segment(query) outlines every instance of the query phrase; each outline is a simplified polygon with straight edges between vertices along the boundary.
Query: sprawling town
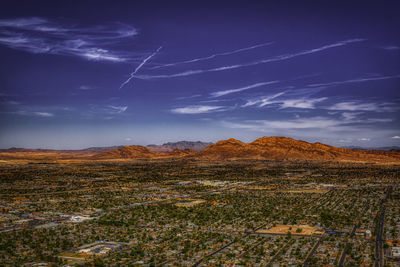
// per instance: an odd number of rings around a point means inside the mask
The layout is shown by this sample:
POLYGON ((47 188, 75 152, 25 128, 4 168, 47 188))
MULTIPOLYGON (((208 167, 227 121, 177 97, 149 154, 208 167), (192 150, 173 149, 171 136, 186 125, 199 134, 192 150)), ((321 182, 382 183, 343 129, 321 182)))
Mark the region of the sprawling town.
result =
POLYGON ((0 266, 398 266, 400 262, 400 166, 367 164, 263 161, 259 160, 218 162, 187 160, 137 160, 130 162, 103 162, 66 164, 34 163, 22 165, 0 165, 0 266))

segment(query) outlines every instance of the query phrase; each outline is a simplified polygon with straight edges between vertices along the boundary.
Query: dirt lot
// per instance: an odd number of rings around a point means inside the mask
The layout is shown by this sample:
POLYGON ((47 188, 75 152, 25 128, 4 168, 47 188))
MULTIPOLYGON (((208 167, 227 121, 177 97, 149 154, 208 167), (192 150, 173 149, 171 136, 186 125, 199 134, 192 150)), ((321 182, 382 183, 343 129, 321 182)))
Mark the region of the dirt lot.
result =
POLYGON ((291 234, 304 235, 322 234, 323 232, 314 227, 307 225, 276 225, 276 226, 269 229, 261 229, 256 231, 257 233, 261 233, 282 234, 287 234, 289 231, 291 234), (297 229, 301 229, 301 231, 299 230, 297 229))

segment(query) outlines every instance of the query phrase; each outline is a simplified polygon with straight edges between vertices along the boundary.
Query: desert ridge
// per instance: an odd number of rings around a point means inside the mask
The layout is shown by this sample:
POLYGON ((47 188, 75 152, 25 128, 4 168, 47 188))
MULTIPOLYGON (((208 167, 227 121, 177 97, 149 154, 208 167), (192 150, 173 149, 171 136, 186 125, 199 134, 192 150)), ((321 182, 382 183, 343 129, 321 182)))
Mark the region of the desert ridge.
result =
POLYGON ((331 146, 320 143, 310 143, 303 141, 285 137, 261 137, 250 143, 245 143, 235 139, 222 140, 208 146, 204 149, 198 152, 190 149, 175 149, 170 152, 160 152, 154 151, 142 146, 127 146, 114 150, 98 154, 93 156, 94 159, 133 158, 155 158, 185 158, 215 160, 244 159, 275 160, 295 160, 318 161, 338 161, 361 162, 387 162, 400 163, 400 151, 354 150, 331 146))
POLYGON ((210 146, 196 154, 196 158, 223 159, 250 159, 273 160, 296 160, 319 161, 348 161, 355 162, 359 161, 374 162, 400 162, 400 151, 357 150, 353 150, 331 146, 320 143, 310 143, 303 141, 285 137, 261 137, 250 143, 244 143, 233 138, 220 141, 215 144, 210 146))

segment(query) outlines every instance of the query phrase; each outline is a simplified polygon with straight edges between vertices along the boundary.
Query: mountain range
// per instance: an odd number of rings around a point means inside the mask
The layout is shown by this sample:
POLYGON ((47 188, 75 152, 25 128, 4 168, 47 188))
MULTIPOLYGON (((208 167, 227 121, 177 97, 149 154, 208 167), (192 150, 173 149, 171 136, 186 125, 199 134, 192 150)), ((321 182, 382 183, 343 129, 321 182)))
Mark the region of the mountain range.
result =
MULTIPOLYGON (((145 146, 151 151, 164 152, 170 152, 174 150, 174 149, 178 149, 182 150, 189 149, 196 151, 200 151, 213 143, 209 142, 193 141, 181 141, 177 142, 171 142, 165 143, 161 145, 157 145, 153 144, 145 146)), ((67 152, 76 153, 85 153, 102 152, 109 151, 121 148, 125 146, 111 146, 107 147, 89 147, 84 149, 74 150, 64 150, 44 149, 40 149, 18 148, 14 147, 7 149, 0 149, 0 152, 45 152, 43 153, 50 152, 60 152, 69 153, 67 152)))
POLYGON ((127 146, 114 150, 101 153, 94 156, 95 159, 106 159, 121 158, 125 159, 144 158, 186 158, 212 160, 249 159, 268 160, 307 160, 318 161, 381 162, 400 162, 400 151, 356 150, 335 147, 319 143, 310 143, 303 141, 285 137, 262 137, 250 143, 245 143, 235 139, 222 140, 208 146, 202 150, 198 151, 191 149, 180 149, 176 148, 171 151, 151 150, 147 147, 139 146, 127 146))
POLYGON ((122 160, 145 159, 179 159, 184 158, 188 159, 211 160, 236 160, 245 159, 268 160, 289 160, 351 162, 400 163, 400 151, 396 150, 387 151, 379 150, 362 150, 342 148, 327 145, 320 143, 312 143, 285 137, 262 137, 249 143, 245 143, 235 139, 222 140, 214 144, 210 143, 184 141, 173 143, 167 143, 160 145, 138 146, 139 145, 96 148, 90 148, 83 150, 56 150, 34 149, 18 149, 16 148, 0 151, 0 160, 15 159, 71 159, 94 160, 122 160))

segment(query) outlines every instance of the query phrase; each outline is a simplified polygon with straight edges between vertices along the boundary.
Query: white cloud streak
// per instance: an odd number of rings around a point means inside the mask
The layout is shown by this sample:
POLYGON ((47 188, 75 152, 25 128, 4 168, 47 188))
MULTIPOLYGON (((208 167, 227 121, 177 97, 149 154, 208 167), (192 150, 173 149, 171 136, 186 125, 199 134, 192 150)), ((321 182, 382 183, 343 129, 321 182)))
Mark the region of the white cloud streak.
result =
POLYGON ((349 39, 346 40, 327 45, 320 47, 291 54, 280 55, 272 58, 259 60, 257 61, 241 64, 231 65, 208 69, 190 70, 183 72, 173 74, 153 75, 136 75, 135 78, 147 80, 155 79, 170 78, 181 77, 199 74, 211 72, 216 72, 235 69, 245 67, 274 62, 288 60, 300 56, 307 55, 315 53, 333 48, 347 45, 351 43, 360 42, 366 39, 349 39))
POLYGON ((271 100, 276 98, 284 94, 286 92, 281 92, 270 96, 264 97, 263 97, 259 99, 248 100, 242 107, 246 107, 256 105, 263 106, 267 104, 272 103, 271 100))
POLYGON ((373 123, 388 123, 393 121, 390 119, 377 119, 373 118, 365 120, 359 119, 345 120, 337 119, 329 117, 318 116, 316 117, 312 117, 304 118, 298 117, 294 119, 280 120, 250 120, 242 122, 230 122, 224 121, 222 122, 224 126, 230 128, 245 129, 257 131, 266 132, 273 130, 291 130, 314 129, 323 129, 340 130, 344 127, 348 127, 348 129, 354 128, 353 124, 366 125, 373 123))
POLYGON ((281 103, 281 108, 291 108, 310 109, 314 109, 316 104, 320 102, 324 101, 328 98, 325 97, 321 97, 323 98, 313 98, 305 99, 307 98, 295 99, 289 99, 283 100, 279 103, 281 103))
POLYGON ((353 111, 364 111, 385 112, 392 112, 398 110, 398 107, 393 106, 391 103, 384 103, 380 104, 374 103, 365 103, 353 101, 346 101, 344 102, 340 102, 328 107, 325 107, 325 109, 332 110, 353 111))
POLYGON ((183 107, 179 108, 175 108, 171 110, 172 113, 183 114, 197 114, 214 112, 225 111, 226 109, 225 107, 221 106, 214 106, 198 105, 194 105, 192 106, 183 107))
POLYGON ((263 86, 267 85, 274 84, 278 83, 280 81, 270 81, 266 82, 263 82, 257 83, 243 87, 240 88, 227 90, 219 91, 211 93, 211 96, 214 97, 218 97, 230 94, 247 90, 263 86))
POLYGON ((382 49, 391 51, 395 51, 400 50, 400 46, 390 45, 389 46, 385 46, 381 47, 382 49))
POLYGON ((335 127, 342 124, 342 122, 338 120, 333 119, 324 117, 314 117, 310 118, 300 118, 289 120, 282 121, 274 120, 256 120, 237 123, 228 122, 224 122, 225 127, 233 128, 246 129, 258 131, 268 131, 272 129, 305 129, 322 128, 326 128, 335 127))
POLYGON ((234 54, 258 48, 266 46, 273 44, 273 42, 267 42, 269 43, 265 43, 252 46, 235 50, 227 52, 213 54, 209 56, 192 59, 173 63, 165 64, 153 67, 150 69, 157 69, 161 68, 174 66, 184 64, 193 63, 201 61, 208 60, 221 56, 225 56, 234 54))
POLYGON ((130 77, 124 82, 120 85, 119 89, 122 89, 126 84, 130 82, 131 79, 134 78, 136 73, 142 68, 144 64, 159 52, 162 49, 161 45, 156 51, 144 59, 135 69, 130 75, 130 77))
POLYGON ((128 106, 115 106, 112 105, 108 106, 111 110, 116 112, 117 113, 121 113, 125 112, 128 108, 128 106))
POLYGON ((81 90, 85 90, 83 91, 88 90, 92 90, 96 88, 96 87, 88 85, 82 85, 78 88, 81 90))
POLYGON ((343 112, 342 115, 343 119, 347 121, 350 121, 355 119, 360 115, 364 113, 362 112, 343 112))
POLYGON ((201 94, 194 94, 196 95, 187 96, 177 97, 176 100, 180 100, 189 99, 196 98, 202 96, 201 94))
POLYGON ((278 105, 282 109, 288 108, 311 109, 315 109, 316 104, 323 101, 327 100, 327 98, 326 97, 318 98, 310 98, 288 99, 275 99, 285 94, 285 92, 281 92, 270 96, 264 97, 257 99, 249 100, 241 107, 245 107, 257 105, 259 107, 263 107, 269 105, 278 105))
POLYGON ((34 115, 42 117, 53 117, 54 115, 53 113, 45 112, 33 112, 34 115))

